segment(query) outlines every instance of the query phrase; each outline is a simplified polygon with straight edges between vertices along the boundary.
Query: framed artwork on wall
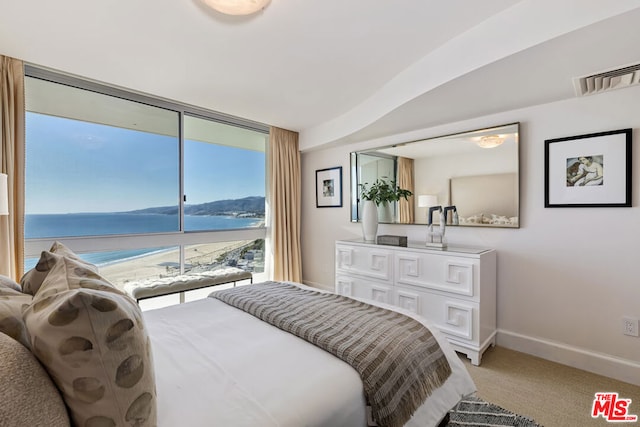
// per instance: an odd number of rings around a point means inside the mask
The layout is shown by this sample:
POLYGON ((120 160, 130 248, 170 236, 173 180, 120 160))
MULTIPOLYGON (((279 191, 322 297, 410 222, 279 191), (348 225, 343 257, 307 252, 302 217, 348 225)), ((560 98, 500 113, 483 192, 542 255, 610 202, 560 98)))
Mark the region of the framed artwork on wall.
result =
POLYGON ((342 207, 342 167, 335 167, 320 170, 316 170, 316 207, 342 207))
POLYGON ((632 128, 545 140, 545 207, 631 207, 632 188, 632 128))

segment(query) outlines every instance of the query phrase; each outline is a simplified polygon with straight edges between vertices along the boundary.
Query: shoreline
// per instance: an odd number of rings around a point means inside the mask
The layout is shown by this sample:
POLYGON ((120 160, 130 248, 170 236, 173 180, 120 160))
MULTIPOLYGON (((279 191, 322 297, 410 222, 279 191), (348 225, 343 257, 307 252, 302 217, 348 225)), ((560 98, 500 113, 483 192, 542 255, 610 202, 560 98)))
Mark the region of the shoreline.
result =
POLYGON ((120 258, 98 263, 94 263, 99 269, 113 265, 125 262, 132 261, 137 259, 157 254, 160 254, 164 252, 175 250, 175 248, 163 248, 154 250, 136 255, 130 256, 131 257, 120 258))
MULTIPOLYGON (((171 248, 138 256, 98 266, 99 273, 121 289, 126 282, 155 278, 174 276, 180 274, 179 248, 171 248)), ((243 241, 224 242, 190 245, 186 247, 185 256, 185 270, 205 270, 218 265, 220 256, 231 251, 237 250, 254 242, 256 240, 241 240, 243 241)))

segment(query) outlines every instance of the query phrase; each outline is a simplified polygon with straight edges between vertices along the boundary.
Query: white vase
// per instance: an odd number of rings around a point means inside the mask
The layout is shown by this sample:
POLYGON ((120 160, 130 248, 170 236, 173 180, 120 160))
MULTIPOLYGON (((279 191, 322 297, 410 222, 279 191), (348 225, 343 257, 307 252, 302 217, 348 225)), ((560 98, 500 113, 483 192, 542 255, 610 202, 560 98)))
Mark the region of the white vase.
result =
POLYGON ((375 241, 378 226, 378 222, 377 207, 374 202, 366 199, 363 203, 362 215, 361 219, 363 231, 363 236, 365 241, 371 242, 375 241))
POLYGON ((385 223, 393 223, 393 211, 391 203, 387 202, 383 202, 377 207, 378 215, 378 222, 385 223))

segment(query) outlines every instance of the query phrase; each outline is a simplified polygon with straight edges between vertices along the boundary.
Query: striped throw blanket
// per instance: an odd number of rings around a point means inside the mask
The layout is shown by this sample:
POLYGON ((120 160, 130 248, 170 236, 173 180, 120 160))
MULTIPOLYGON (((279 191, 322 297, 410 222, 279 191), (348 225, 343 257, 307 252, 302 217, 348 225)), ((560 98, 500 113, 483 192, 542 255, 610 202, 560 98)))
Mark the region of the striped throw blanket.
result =
POLYGON ((381 427, 399 427, 405 424, 416 410, 435 389, 442 385, 451 373, 451 369, 437 341, 426 327, 414 319, 394 311, 384 309, 339 295, 303 289, 290 284, 275 282, 264 283, 214 292, 210 296, 251 314, 260 319, 297 336, 327 351, 351 365, 361 376, 364 387, 364 393, 375 421, 381 427))

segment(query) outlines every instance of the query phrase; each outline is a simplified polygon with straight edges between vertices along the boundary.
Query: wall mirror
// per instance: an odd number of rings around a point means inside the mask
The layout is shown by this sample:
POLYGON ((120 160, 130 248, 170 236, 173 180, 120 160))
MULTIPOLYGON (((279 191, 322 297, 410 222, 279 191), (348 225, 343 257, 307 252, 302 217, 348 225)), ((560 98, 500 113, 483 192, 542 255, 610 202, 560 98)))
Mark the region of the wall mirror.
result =
MULTIPOLYGON (((359 198, 359 184, 370 184, 379 179, 396 182, 401 188, 412 190, 413 195, 408 202, 395 202, 385 213, 379 212, 380 223, 426 224, 429 206, 456 206, 458 225, 463 226, 519 228, 519 122, 493 127, 393 145, 370 150, 351 153, 351 219, 355 222, 359 221, 362 207, 359 198)), ((451 214, 447 219, 448 225, 453 225, 451 214)))

